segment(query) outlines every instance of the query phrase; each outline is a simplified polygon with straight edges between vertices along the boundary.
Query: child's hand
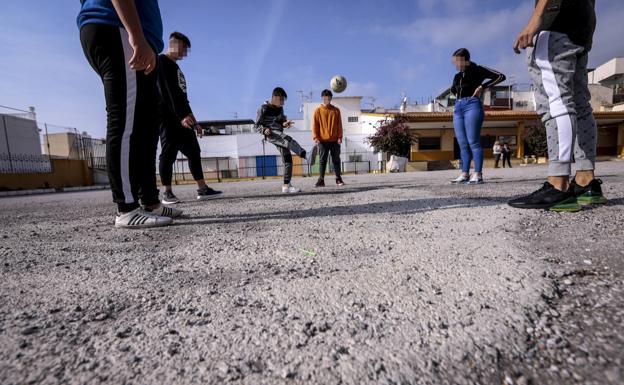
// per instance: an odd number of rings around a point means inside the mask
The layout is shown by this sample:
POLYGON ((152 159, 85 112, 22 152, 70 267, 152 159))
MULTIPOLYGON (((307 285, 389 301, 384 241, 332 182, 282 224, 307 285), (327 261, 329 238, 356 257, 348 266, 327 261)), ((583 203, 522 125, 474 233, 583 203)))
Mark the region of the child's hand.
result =
POLYGON ((156 67, 156 55, 154 51, 143 36, 137 38, 131 35, 129 37, 129 42, 134 51, 132 57, 129 62, 130 67, 134 70, 139 71, 143 71, 147 75, 153 71, 156 67))
POLYGON ((290 128, 293 124, 294 126, 294 121, 290 120, 286 122, 284 122, 283 126, 286 128, 290 128))
POLYGON ((272 134, 272 133, 271 129, 267 128, 265 130, 264 128, 263 134, 266 136, 268 136, 272 134))

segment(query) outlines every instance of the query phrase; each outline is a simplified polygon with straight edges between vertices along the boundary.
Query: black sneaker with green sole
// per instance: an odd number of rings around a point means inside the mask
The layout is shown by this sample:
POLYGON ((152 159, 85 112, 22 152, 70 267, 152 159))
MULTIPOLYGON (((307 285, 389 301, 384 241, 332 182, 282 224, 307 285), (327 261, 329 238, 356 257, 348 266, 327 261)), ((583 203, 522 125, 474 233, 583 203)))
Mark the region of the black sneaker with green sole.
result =
POLYGON ((588 205, 604 204, 608 203, 607 197, 604 197, 601 186, 603 182, 599 179, 595 179, 590 182, 587 186, 581 186, 573 179, 570 185, 570 190, 576 197, 578 204, 585 206, 588 205))
POLYGON ((564 192, 556 189, 552 184, 545 182, 541 188, 528 195, 513 199, 507 203, 512 207, 526 209, 541 209, 559 212, 576 212, 581 210, 582 208, 577 201, 576 196, 568 190, 564 192))

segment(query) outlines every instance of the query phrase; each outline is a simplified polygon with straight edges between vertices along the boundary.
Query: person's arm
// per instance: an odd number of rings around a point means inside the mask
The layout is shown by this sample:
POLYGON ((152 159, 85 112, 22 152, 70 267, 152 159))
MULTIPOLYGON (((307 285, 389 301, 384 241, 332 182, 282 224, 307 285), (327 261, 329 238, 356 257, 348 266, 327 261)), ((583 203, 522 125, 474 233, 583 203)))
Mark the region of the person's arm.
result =
POLYGON ((481 85, 481 89, 486 89, 494 86, 506 80, 506 76, 503 74, 495 70, 488 67, 483 66, 479 66, 481 71, 482 77, 489 80, 481 85))
POLYGON ((134 0, 112 0, 113 6, 129 36, 129 42, 133 50, 133 55, 129 62, 130 67, 134 70, 139 71, 143 71, 147 74, 151 73, 156 67, 156 54, 145 38, 140 20, 134 0))
POLYGON ((317 108, 314 113, 312 124, 312 128, 313 140, 316 144, 320 142, 320 126, 319 109, 317 108))
POLYGON ((174 69, 167 78, 168 84, 172 94, 173 108, 179 120, 181 120, 183 126, 190 128, 197 124, 188 100, 188 97, 185 78, 177 65, 172 69, 174 69))
POLYGON ((269 128, 264 127, 264 118, 266 110, 265 106, 263 105, 258 109, 257 114, 257 118, 254 127, 257 132, 264 135, 270 135, 271 131, 269 128))
POLYGON ((336 108, 337 112, 338 122, 338 131, 339 135, 338 142, 340 144, 342 144, 343 136, 343 127, 342 122, 340 109, 336 108))
POLYGON ((539 32, 550 28, 556 17, 560 9, 561 3, 564 0, 539 0, 536 6, 531 18, 528 23, 515 40, 513 47, 514 51, 518 54, 524 49, 528 47, 533 47, 533 39, 539 32))

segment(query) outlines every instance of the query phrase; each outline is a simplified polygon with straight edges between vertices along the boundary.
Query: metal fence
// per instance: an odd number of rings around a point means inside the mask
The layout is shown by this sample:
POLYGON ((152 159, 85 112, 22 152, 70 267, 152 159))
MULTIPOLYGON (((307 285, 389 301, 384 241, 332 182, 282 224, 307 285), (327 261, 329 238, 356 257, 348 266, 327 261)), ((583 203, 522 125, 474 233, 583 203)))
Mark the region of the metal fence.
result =
POLYGON ((49 156, 45 155, 22 154, 0 153, 0 173, 7 174, 13 174, 18 173, 22 174, 27 173, 48 173, 52 172, 52 165, 49 156))
MULTIPOLYGON (((229 180, 280 177, 284 175, 284 165, 281 163, 265 162, 266 157, 261 157, 261 161, 251 165, 246 164, 243 158, 234 158, 221 157, 217 158, 202 158, 202 167, 205 179, 218 181, 229 180)), ((384 172, 386 161, 363 159, 359 156, 349 156, 346 161, 341 162, 341 174, 360 174, 378 172, 384 172)), ((192 182, 193 178, 186 158, 178 158, 173 166, 173 182, 192 182)), ((311 176, 319 174, 318 158, 314 166, 305 162, 293 164, 293 176, 311 176)), ((326 174, 334 174, 334 168, 332 162, 328 161, 326 174)), ((372 155, 371 152, 365 155, 372 155)))

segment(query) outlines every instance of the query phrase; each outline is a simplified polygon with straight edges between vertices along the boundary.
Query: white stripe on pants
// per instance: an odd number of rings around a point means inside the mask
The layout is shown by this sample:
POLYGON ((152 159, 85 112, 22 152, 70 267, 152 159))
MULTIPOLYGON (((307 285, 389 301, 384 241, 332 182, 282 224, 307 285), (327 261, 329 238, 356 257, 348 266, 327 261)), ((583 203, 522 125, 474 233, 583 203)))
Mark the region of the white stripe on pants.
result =
POLYGON ((122 139, 120 157, 120 167, 122 186, 125 203, 135 203, 130 180, 130 157, 131 137, 133 130, 137 91, 137 80, 136 71, 130 68, 128 63, 132 57, 134 52, 129 43, 128 35, 125 29, 120 28, 121 38, 123 45, 125 61, 126 79, 126 106, 125 125, 122 139))
POLYGON ((570 162, 572 158, 573 138, 573 126, 570 115, 561 97, 561 93, 554 74, 549 58, 549 51, 550 31, 543 31, 538 36, 535 50, 536 60, 535 58, 536 65, 540 68, 543 86, 548 96, 551 116, 556 119, 558 136, 559 147, 558 162, 570 162))

